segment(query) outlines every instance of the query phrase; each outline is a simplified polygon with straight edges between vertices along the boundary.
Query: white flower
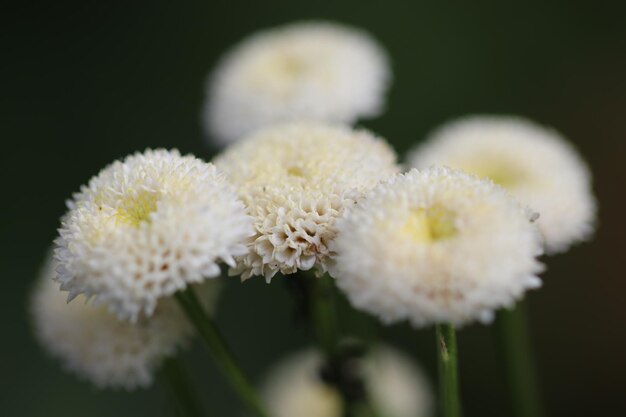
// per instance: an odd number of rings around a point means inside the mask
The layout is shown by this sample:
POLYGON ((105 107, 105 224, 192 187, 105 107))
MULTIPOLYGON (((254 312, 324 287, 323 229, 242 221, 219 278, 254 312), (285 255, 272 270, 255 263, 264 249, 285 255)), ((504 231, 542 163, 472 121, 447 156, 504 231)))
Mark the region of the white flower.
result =
POLYGON ((235 141, 257 129, 277 123, 304 119, 324 122, 345 123, 351 124, 359 118, 375 116, 382 112, 384 96, 390 79, 389 65, 383 49, 367 33, 347 26, 326 22, 300 22, 264 31, 246 39, 222 59, 207 85, 207 98, 203 112, 204 122, 211 137, 223 145, 235 141))
MULTIPOLYGON (((342 401, 339 393, 335 389, 325 384, 320 377, 322 362, 321 356, 312 350, 296 354, 284 360, 273 369, 262 389, 262 395, 271 415, 275 417, 340 417, 344 415, 342 401)), ((367 392, 375 408, 388 417, 425 417, 433 415, 433 402, 430 384, 422 372, 409 358, 393 349, 386 347, 377 347, 360 362, 360 370, 366 386, 367 392)))
POLYGON ((449 323, 460 325, 473 320, 487 322, 492 319, 494 309, 512 305, 527 289, 539 287, 541 282, 536 275, 543 267, 535 258, 542 250, 541 236, 530 219, 534 215, 520 207, 506 191, 489 181, 446 168, 433 168, 400 175, 377 187, 344 219, 337 222, 337 236, 334 249, 337 253, 336 264, 331 266, 331 273, 354 306, 378 316, 385 324, 407 319, 416 327, 436 323, 449 323))
POLYGON ((121 318, 137 319, 140 314, 152 315, 158 299, 185 288, 188 284, 201 282, 220 273, 219 259, 233 265, 233 256, 246 254, 245 239, 252 234, 251 220, 246 214, 242 203, 237 199, 235 190, 215 167, 192 156, 180 156, 179 151, 149 150, 129 156, 123 162, 117 161, 105 168, 68 202, 69 211, 63 218, 56 245, 55 256, 59 264, 57 279, 61 284, 61 289, 69 292, 69 300, 81 293, 94 298, 96 303, 105 303, 121 318))
POLYGON ((254 275, 263 275, 269 280, 278 271, 287 274, 316 267, 320 271, 325 271, 327 258, 334 255, 328 246, 335 236, 335 220, 358 201, 366 191, 397 171, 394 152, 387 143, 365 131, 354 131, 348 128, 303 123, 283 125, 265 129, 229 148, 214 163, 229 176, 230 181, 238 187, 240 196, 254 219, 256 233, 249 241, 249 254, 237 259, 238 267, 232 273, 242 273, 242 280, 254 275))
POLYGON ((540 213, 538 224, 546 240, 546 252, 553 253, 565 251, 572 244, 588 238, 593 231, 596 211, 596 205, 591 188, 591 180, 589 170, 574 148, 557 132, 521 118, 497 116, 474 116, 452 122, 435 131, 425 143, 417 148, 408 158, 410 165, 421 169, 433 165, 443 165, 464 170, 482 177, 488 177, 505 188, 524 204, 540 213))
MULTIPOLYGON (((48 260, 33 292, 30 302, 30 308, 36 336, 40 343, 49 353, 63 362, 65 368, 99 387, 122 388, 131 389, 148 386, 152 383, 155 371, 166 357, 175 354, 177 349, 187 343, 193 332, 183 313, 172 298, 161 299, 153 315, 149 318, 144 318, 133 324, 127 321, 121 321, 103 306, 95 306, 86 302, 84 295, 68 305, 64 295, 53 281, 54 271, 53 260, 48 260)), ((206 307, 212 310, 217 292, 217 280, 201 284, 201 298, 206 307)))

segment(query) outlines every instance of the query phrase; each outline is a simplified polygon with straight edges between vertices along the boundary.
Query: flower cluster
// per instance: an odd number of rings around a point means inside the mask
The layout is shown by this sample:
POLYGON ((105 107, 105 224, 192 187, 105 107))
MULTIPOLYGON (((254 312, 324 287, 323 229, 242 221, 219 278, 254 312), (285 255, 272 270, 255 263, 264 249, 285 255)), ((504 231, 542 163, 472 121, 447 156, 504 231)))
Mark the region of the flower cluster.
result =
MULTIPOLYGON (((375 348, 362 358, 364 344, 342 344, 334 329, 333 309, 323 303, 331 293, 319 283, 334 282, 356 309, 372 314, 385 324, 408 321, 414 328, 437 324, 442 368, 450 369, 455 348, 445 346, 454 339, 454 327, 476 322, 489 323, 499 309, 513 306, 529 290, 540 287, 543 265, 537 258, 543 254, 561 252, 592 235, 596 212, 589 169, 571 145, 558 133, 522 118, 485 116, 461 119, 436 131, 408 155, 409 170, 402 173, 394 150, 384 139, 353 125, 359 118, 378 115, 384 107, 384 97, 390 78, 388 61, 382 48, 363 31, 335 24, 309 21, 266 31, 243 41, 220 62, 209 83, 203 116, 208 132, 221 145, 233 143, 210 162, 162 149, 133 154, 104 168, 68 201, 51 257, 33 291, 30 308, 38 341, 73 372, 101 387, 148 387, 161 363, 189 342, 195 326, 239 393, 257 415, 267 415, 206 310, 216 305, 216 280, 225 265, 242 280, 261 275, 269 283, 276 274, 289 275, 314 270, 314 285, 298 274, 292 280, 306 296, 302 306, 325 351, 323 356, 311 351, 286 359, 271 374, 263 388, 265 402, 275 417, 337 417, 354 413, 345 407, 371 407, 361 415, 379 414, 391 417, 419 417, 433 414, 429 384, 409 359, 389 348, 375 348), (352 398, 346 386, 359 388, 352 398), (333 281, 318 281, 328 272, 333 281)), ((457 384, 453 372, 442 372, 451 384, 457 384)))

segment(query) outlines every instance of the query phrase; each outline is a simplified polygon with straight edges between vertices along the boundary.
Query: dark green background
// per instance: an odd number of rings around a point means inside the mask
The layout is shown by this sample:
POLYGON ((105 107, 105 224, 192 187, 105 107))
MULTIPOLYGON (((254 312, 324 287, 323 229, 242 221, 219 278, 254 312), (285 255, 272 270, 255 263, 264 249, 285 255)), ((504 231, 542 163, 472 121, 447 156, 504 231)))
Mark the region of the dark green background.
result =
MULTIPOLYGON (((213 3, 159 1, 110 4, 105 1, 93 4, 51 2, 14 4, 2 12, 1 59, 1 105, 2 171, 0 233, 2 298, 0 304, 0 415, 5 416, 107 416, 168 415, 171 411, 163 390, 157 387, 130 395, 122 392, 100 392, 68 375, 34 343, 25 310, 26 295, 53 237, 66 199, 104 165, 131 152, 149 147, 174 147, 209 159, 212 151, 202 140, 198 114, 203 97, 203 81, 222 51, 247 34, 264 27, 301 18, 327 18, 358 25, 372 32, 387 48, 393 60, 394 80, 386 115, 365 125, 389 139, 402 153, 432 128, 452 117, 478 112, 522 114, 557 128, 574 141, 593 169, 600 208, 600 227, 594 241, 548 261, 544 288, 529 296, 544 397, 552 416, 626 415, 625 385, 626 357, 624 278, 626 110, 626 23, 624 11, 595 2, 534 4, 419 2, 230 2, 213 3)), ((219 320, 243 362, 258 378, 275 357, 307 343, 308 334, 292 320, 291 300, 279 281, 268 287, 259 279, 240 285, 234 279, 229 281, 220 305, 219 320)), ((460 333, 462 387, 466 416, 506 416, 490 328, 475 325, 460 333)), ((229 390, 197 349, 184 358, 193 363, 195 377, 219 417, 240 416, 229 390)), ((387 339, 413 353, 433 373, 432 331, 410 332, 407 326, 395 326, 386 330, 387 339)))

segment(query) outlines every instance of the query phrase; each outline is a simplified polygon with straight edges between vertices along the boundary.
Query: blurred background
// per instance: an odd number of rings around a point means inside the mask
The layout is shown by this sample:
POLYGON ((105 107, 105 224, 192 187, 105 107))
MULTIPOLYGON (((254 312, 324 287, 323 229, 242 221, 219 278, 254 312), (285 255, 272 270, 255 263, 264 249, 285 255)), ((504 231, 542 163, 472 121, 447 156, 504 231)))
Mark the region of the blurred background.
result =
MULTIPOLYGON (((172 415, 161 386, 134 393, 99 391, 67 374, 35 344, 26 308, 28 293, 64 211, 64 200, 107 164, 134 151, 152 147, 176 147, 209 160, 213 152, 203 139, 199 118, 205 77, 223 52, 242 37, 262 28, 299 19, 322 18, 352 24, 370 31, 387 49, 393 61, 394 77, 386 115, 363 124, 388 139, 402 154, 429 131, 450 118, 472 113, 506 113, 523 115, 555 127, 571 139, 591 166, 600 207, 599 229, 594 240, 548 260, 544 288, 528 296, 543 394, 551 416, 626 415, 626 314, 624 264, 626 152, 626 22, 619 6, 568 2, 451 5, 447 2, 276 2, 272 1, 176 2, 155 0, 150 2, 14 3, 2 12, 1 47, 1 180, 0 253, 2 266, 0 412, 2 416, 103 416, 172 415)), ((217 318, 243 364, 258 379, 275 359, 308 343, 309 335, 293 318, 293 300, 279 281, 267 286, 260 278, 241 285, 233 278, 227 281, 217 318)), ((462 393, 466 416, 507 416, 502 380, 495 357, 493 330, 476 324, 463 329, 459 335, 462 393)), ((184 359, 193 366, 193 376, 217 416, 241 415, 229 388, 196 346, 184 359)), ((385 339, 416 358, 430 375, 435 376, 433 331, 412 332, 405 324, 384 329, 385 339)))

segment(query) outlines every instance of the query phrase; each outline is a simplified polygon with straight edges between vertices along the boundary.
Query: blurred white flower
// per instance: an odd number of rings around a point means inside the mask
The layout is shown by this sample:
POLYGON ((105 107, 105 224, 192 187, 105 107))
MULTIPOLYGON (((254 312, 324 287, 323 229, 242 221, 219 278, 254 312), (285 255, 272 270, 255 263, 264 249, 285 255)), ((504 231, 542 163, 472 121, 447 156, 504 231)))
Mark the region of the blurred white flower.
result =
POLYGON ((159 298, 170 295, 192 283, 198 283, 221 272, 218 263, 220 259, 234 266, 233 256, 246 253, 245 241, 252 233, 251 218, 246 215, 244 206, 237 198, 235 190, 215 167, 192 156, 180 156, 179 151, 149 150, 115 162, 104 169, 68 201, 69 210, 62 220, 59 237, 56 241, 55 257, 59 264, 57 278, 63 291, 68 291, 70 300, 79 294, 94 297, 97 304, 104 303, 121 318, 136 320, 141 313, 151 315, 159 298))
POLYGON ((347 217, 337 222, 337 236, 333 249, 338 253, 330 272, 354 306, 377 316, 386 324, 407 319, 416 327, 436 323, 450 323, 459 325, 475 320, 490 322, 495 309, 513 304, 527 289, 539 287, 542 281, 536 276, 543 268, 536 258, 542 251, 541 235, 530 219, 534 216, 522 207, 503 189, 486 180, 445 168, 432 168, 398 175, 372 190, 347 217))
MULTIPOLYGON (((272 416, 277 417, 340 417, 344 415, 341 396, 334 388, 324 383, 320 377, 322 358, 317 352, 311 350, 298 353, 284 360, 273 369, 262 388, 262 395, 272 416)), ((361 360, 359 369, 365 383, 368 394, 375 408, 383 415, 389 417, 425 417, 433 415, 433 398, 429 382, 423 373, 409 358, 393 349, 386 347, 378 347, 361 360)))
POLYGON ((591 180, 589 170, 574 148, 557 132, 521 118, 497 116, 474 116, 461 119, 445 125, 433 133, 424 144, 417 147, 409 156, 408 161, 412 167, 423 168, 433 165, 443 165, 457 168, 482 177, 487 177, 504 187, 522 202, 540 213, 538 224, 545 238, 547 253, 564 252, 572 244, 588 238, 593 231, 596 212, 596 204, 591 188, 591 180))
MULTIPOLYGON (((76 301, 68 304, 64 295, 53 281, 54 271, 54 261, 48 260, 37 283, 30 301, 30 308, 36 336, 43 348, 63 363, 65 368, 99 387, 121 388, 132 389, 149 386, 153 380, 154 374, 165 357, 174 355, 177 349, 186 344, 193 332, 183 313, 172 298, 160 299, 153 315, 149 318, 142 318, 135 324, 120 320, 103 306, 95 306, 86 302, 85 296, 80 295, 76 301)), ((217 293, 217 280, 201 284, 199 293, 203 304, 212 311, 217 293)))
POLYGON ((257 129, 277 123, 303 119, 308 120, 351 124, 361 117, 377 116, 383 109, 385 93, 389 84, 390 70, 386 55, 376 41, 363 31, 346 26, 327 22, 300 22, 260 32, 244 40, 222 59, 208 83, 206 100, 202 115, 207 130, 211 138, 223 145, 239 139, 257 129))
POLYGON ((254 275, 264 275, 268 280, 279 271, 286 274, 315 267, 320 271, 325 271, 327 258, 333 255, 329 246, 335 235, 335 220, 354 205, 364 193, 389 176, 398 171, 395 154, 387 143, 367 132, 318 124, 301 123, 282 125, 265 129, 235 144, 216 159, 215 164, 229 176, 229 180, 238 188, 240 196, 253 217, 256 234, 249 239, 249 253, 245 256, 237 258, 238 264, 231 274, 242 274, 242 280, 254 275))

